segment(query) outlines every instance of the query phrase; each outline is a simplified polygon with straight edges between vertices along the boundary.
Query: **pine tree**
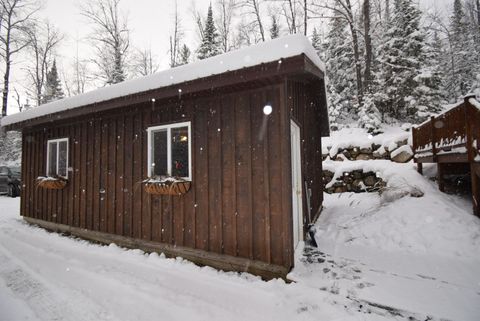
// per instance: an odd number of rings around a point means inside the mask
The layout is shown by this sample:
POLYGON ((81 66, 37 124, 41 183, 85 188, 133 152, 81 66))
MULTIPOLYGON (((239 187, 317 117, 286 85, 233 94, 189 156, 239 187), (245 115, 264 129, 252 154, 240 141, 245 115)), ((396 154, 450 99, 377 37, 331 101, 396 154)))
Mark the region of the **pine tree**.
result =
POLYGON ((450 18, 450 26, 451 58, 452 64, 450 73, 449 74, 446 88, 451 96, 456 100, 468 92, 470 83, 473 78, 471 60, 469 56, 471 53, 470 47, 473 40, 472 36, 469 32, 465 14, 461 0, 454 0, 453 12, 450 18))
POLYGON ((190 58, 191 52, 189 48, 184 43, 180 50, 180 60, 178 65, 184 65, 189 63, 190 62, 190 58))
POLYGON ((319 34, 317 31, 316 27, 314 27, 312 34, 311 41, 312 45, 316 51, 318 55, 322 58, 321 55, 321 39, 319 34))
POLYGON ((47 74, 46 79, 45 91, 43 97, 43 103, 45 103, 53 101, 64 98, 64 93, 62 89, 60 79, 59 80, 56 64, 56 60, 54 60, 52 67, 47 74))
POLYGON ((377 134, 381 132, 380 130, 382 121, 381 119, 381 115, 375 104, 374 95, 370 92, 366 92, 364 96, 364 100, 359 112, 359 123, 360 127, 365 128, 368 132, 373 134, 377 134))
POLYGON ((416 99, 412 94, 417 85, 415 78, 420 74, 424 57, 423 47, 425 39, 424 33, 420 28, 421 11, 414 5, 412 0, 395 0, 395 10, 390 27, 384 36, 383 45, 381 45, 378 60, 380 64, 376 77, 377 92, 375 99, 378 108, 384 116, 386 114, 400 120, 412 120, 417 113, 416 99))
POLYGON ((271 39, 274 39, 279 37, 279 27, 277 21, 277 19, 275 15, 273 15, 271 16, 272 24, 270 30, 270 35, 271 39))
POLYGON ((447 76, 446 89, 453 101, 459 99, 464 95, 473 90, 476 82, 477 73, 480 66, 480 58, 478 46, 479 44, 479 34, 478 29, 473 20, 469 22, 465 13, 462 0, 455 0, 453 4, 453 12, 450 18, 450 37, 451 49, 450 56, 451 62, 450 71, 447 76))
POLYGON ((428 117, 441 111, 442 104, 446 103, 445 98, 441 89, 444 76, 444 71, 442 63, 443 55, 442 44, 437 32, 434 32, 430 41, 425 42, 424 53, 423 66, 419 73, 414 79, 417 84, 414 90, 413 95, 417 109, 416 120, 419 122, 425 121, 428 117))
POLYGON ((208 11, 204 29, 202 42, 198 50, 197 59, 203 59, 218 55, 221 52, 220 47, 220 43, 218 39, 219 36, 214 23, 212 7, 210 3, 208 11))
POLYGON ((330 121, 332 129, 338 128, 343 119, 348 118, 356 113, 352 112, 356 106, 355 102, 356 90, 355 70, 352 46, 347 30, 347 25, 345 19, 332 19, 329 25, 329 29, 324 46, 326 69, 328 80, 328 100, 330 121))

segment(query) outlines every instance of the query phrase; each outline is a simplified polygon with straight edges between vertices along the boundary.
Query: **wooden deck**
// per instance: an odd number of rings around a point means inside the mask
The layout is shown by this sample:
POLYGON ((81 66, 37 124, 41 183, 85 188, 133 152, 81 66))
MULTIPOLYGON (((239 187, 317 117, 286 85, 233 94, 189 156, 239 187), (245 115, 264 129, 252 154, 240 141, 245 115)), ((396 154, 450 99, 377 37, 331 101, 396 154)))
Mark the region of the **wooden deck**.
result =
POLYGON ((478 101, 476 101, 474 96, 466 96, 464 101, 442 114, 435 117, 412 129, 414 155, 414 160, 417 164, 418 171, 422 174, 422 163, 438 163, 438 180, 440 190, 444 191, 443 180, 443 175, 448 174, 448 169, 453 167, 451 165, 457 163, 469 164, 472 181, 472 187, 473 205, 475 214, 480 216, 480 110, 478 101))

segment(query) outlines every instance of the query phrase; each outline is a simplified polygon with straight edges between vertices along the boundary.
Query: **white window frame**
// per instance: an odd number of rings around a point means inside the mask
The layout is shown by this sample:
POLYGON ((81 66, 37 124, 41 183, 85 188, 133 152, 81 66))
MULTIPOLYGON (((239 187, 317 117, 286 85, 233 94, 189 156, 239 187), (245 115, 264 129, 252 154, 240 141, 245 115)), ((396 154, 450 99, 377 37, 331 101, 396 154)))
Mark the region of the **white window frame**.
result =
POLYGON ((50 149, 49 147, 51 143, 57 143, 57 149, 56 166, 55 174, 60 177, 62 177, 66 179, 68 179, 68 175, 69 169, 68 171, 69 165, 69 139, 67 138, 60 138, 58 139, 52 139, 47 141, 47 152, 46 171, 46 175, 48 175, 50 164, 49 165, 50 159, 50 149), (60 142, 65 142, 67 143, 66 158, 66 176, 62 176, 58 174, 59 168, 59 152, 60 142))
POLYGON ((190 181, 192 180, 192 150, 191 127, 191 122, 190 121, 186 122, 174 123, 163 125, 150 127, 147 129, 148 137, 148 152, 147 159, 148 177, 152 177, 152 167, 151 165, 153 161, 152 148, 152 137, 154 132, 162 131, 166 130, 167 134, 167 172, 170 176, 172 172, 172 166, 171 162, 172 158, 171 141, 171 130, 175 128, 184 127, 188 127, 188 166, 189 170, 188 173, 188 177, 183 177, 181 178, 190 181))

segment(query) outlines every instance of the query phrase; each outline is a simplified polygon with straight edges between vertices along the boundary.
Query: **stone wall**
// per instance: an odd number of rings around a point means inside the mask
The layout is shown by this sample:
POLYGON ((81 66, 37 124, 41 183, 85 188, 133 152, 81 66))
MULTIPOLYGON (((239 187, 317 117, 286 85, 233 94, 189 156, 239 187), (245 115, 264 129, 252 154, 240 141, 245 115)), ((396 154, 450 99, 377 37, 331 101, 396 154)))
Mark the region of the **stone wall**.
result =
POLYGON ((360 170, 354 170, 350 172, 345 172, 340 176, 336 178, 334 182, 331 181, 334 177, 334 173, 325 169, 323 172, 323 177, 324 191, 328 193, 334 193, 353 192, 357 193, 364 192, 372 192, 379 191, 386 186, 386 182, 384 181, 373 172, 364 172, 360 170))

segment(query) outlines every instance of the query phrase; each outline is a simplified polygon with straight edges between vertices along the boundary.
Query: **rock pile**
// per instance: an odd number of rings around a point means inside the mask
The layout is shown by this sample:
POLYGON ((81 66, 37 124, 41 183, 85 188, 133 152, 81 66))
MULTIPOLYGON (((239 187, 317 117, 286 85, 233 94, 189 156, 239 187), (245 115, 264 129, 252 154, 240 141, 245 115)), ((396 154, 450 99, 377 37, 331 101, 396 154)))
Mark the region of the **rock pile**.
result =
POLYGON ((370 192, 379 191, 386 186, 386 182, 384 181, 373 172, 364 172, 361 170, 354 170, 350 172, 345 172, 340 176, 336 178, 333 183, 334 173, 325 169, 323 172, 323 177, 324 191, 328 193, 334 193, 353 192, 357 193, 364 192, 370 192))
POLYGON ((358 160, 371 160, 380 159, 391 160, 400 163, 405 163, 409 161, 413 158, 413 153, 412 149, 408 144, 408 140, 407 139, 389 144, 388 146, 373 144, 369 147, 359 148, 361 147, 350 146, 346 148, 335 148, 333 151, 331 146, 327 147, 327 151, 322 156, 324 161, 328 158, 335 161, 340 161, 349 160, 353 161, 358 160))

